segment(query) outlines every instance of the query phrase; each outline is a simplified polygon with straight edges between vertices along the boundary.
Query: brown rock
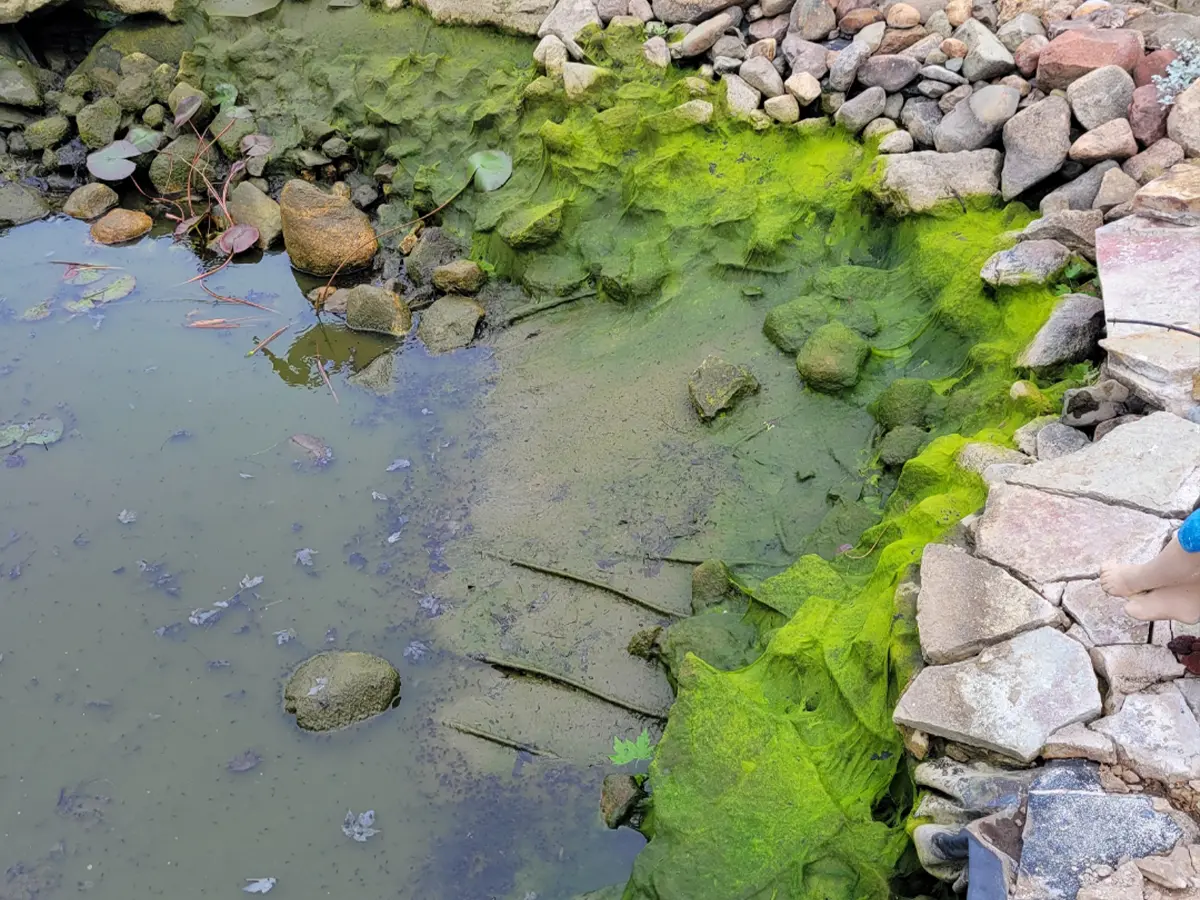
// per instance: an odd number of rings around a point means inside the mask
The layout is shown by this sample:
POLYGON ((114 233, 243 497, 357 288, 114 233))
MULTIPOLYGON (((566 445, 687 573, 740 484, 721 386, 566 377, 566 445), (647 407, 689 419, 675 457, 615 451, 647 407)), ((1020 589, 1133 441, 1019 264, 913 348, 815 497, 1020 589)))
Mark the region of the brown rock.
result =
POLYGON ((1105 123, 1086 133, 1073 143, 1067 156, 1071 159, 1088 165, 1108 159, 1128 159, 1137 153, 1137 144, 1127 119, 1116 119, 1105 123))
POLYGON ((1137 87, 1153 85, 1153 76, 1164 76, 1169 63, 1178 57, 1178 53, 1174 50, 1169 48, 1160 48, 1149 53, 1139 60, 1132 73, 1137 87))
POLYGON ((872 8, 872 0, 839 0, 836 6, 836 16, 839 21, 851 13, 857 10, 862 9, 872 8))
POLYGON ((1196 82, 1176 96, 1168 114, 1167 125, 1167 135, 1183 148, 1186 155, 1190 157, 1200 156, 1200 82, 1196 82))
POLYGON ((115 191, 107 185, 97 182, 82 186, 74 191, 68 198, 63 208, 63 212, 67 215, 77 219, 88 220, 94 219, 102 215, 117 204, 119 198, 115 191))
POLYGON ((1050 42, 1041 52, 1038 62, 1037 76, 1039 87, 1046 91, 1066 87, 1077 78, 1094 70, 1109 65, 1115 65, 1131 72, 1142 56, 1142 39, 1137 32, 1125 29, 1099 30, 1089 27, 1064 32, 1050 42))
POLYGON ((941 51, 946 54, 947 58, 965 58, 970 50, 963 41, 952 38, 946 38, 940 46, 941 51))
POLYGON ((611 829, 616 829, 633 817, 639 805, 647 798, 635 776, 615 773, 606 776, 603 783, 600 808, 606 826, 611 829))
POLYGON ((1036 74, 1040 55, 1044 49, 1051 42, 1043 35, 1032 35, 1021 42, 1013 53, 1014 59, 1018 70, 1022 76, 1029 78, 1036 74))
POLYGON ((1102 10, 1111 8, 1111 4, 1106 0, 1087 0, 1075 8, 1069 17, 1070 19, 1077 20, 1093 14, 1102 10))
POLYGON ((1053 0, 998 0, 999 24, 1005 24, 1023 13, 1028 13, 1040 19, 1043 14, 1052 4, 1053 0))
POLYGON ((886 20, 888 27, 901 28, 911 28, 921 24, 921 16, 919 11, 914 7, 906 3, 896 3, 887 10, 886 20))
POLYGON ((1180 164, 1173 167, 1169 172, 1145 185, 1134 195, 1133 208, 1136 213, 1188 226, 1200 225, 1200 166, 1185 164, 1180 164))
POLYGON ((911 46, 927 36, 928 32, 921 26, 905 29, 888 29, 876 53, 880 55, 890 55, 897 54, 911 46))
POLYGON ((851 35, 857 34, 861 29, 883 19, 883 15, 879 10, 871 8, 854 9, 839 21, 839 28, 844 34, 851 35))
POLYGON ((957 28, 967 21, 971 17, 972 5, 971 0, 950 0, 945 9, 945 12, 952 27, 957 28))
POLYGON ((1076 8, 1077 0, 1056 0, 1047 6, 1040 17, 1043 24, 1048 30, 1053 24, 1067 21, 1076 8))
POLYGON ((280 209, 285 246, 294 268, 318 275, 330 275, 340 267, 343 271, 361 268, 369 264, 377 251, 376 235, 365 213, 355 207, 349 199, 339 194, 329 194, 306 182, 297 179, 287 182, 280 196, 280 209))
POLYGON ((1183 149, 1168 138, 1163 138, 1124 163, 1122 167, 1127 174, 1140 184, 1146 184, 1162 175, 1184 159, 1183 149))
POLYGON ((483 307, 470 298, 450 294, 439 299, 423 313, 418 329, 418 335, 430 353, 442 353, 468 346, 473 339, 479 322, 485 315, 483 307))
POLYGON ((1135 139, 1144 146, 1150 145, 1166 137, 1167 131, 1167 123, 1170 107, 1163 106, 1158 101, 1158 91, 1154 85, 1150 84, 1135 88, 1129 111, 1129 120, 1135 139))
POLYGON ((432 281, 435 288, 445 293, 474 294, 482 288, 487 279, 487 273, 474 261, 462 259, 435 268, 432 273, 432 281))
POLYGON ((92 225, 90 230, 92 238, 103 245, 118 244, 134 240, 149 232, 153 224, 152 218, 143 212, 118 208, 110 211, 92 225))
MULTIPOLYGON (((407 305, 396 293, 371 285, 359 285, 349 290, 344 297, 347 326, 354 330, 386 334, 395 337, 403 337, 411 329, 412 315, 407 305)), ((336 306, 331 302, 335 299, 331 297, 326 300, 326 308, 331 310, 336 306)))

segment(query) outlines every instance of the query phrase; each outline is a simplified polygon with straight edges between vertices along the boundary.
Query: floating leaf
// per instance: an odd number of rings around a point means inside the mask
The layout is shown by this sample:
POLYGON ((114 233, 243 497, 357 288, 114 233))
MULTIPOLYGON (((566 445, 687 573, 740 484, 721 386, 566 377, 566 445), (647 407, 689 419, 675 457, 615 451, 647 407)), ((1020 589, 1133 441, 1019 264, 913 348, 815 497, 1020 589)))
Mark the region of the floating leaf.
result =
POLYGON ((243 891, 249 893, 259 893, 263 894, 267 893, 275 887, 277 879, 270 877, 265 878, 251 879, 246 879, 250 883, 243 887, 243 891))
POLYGON ((212 101, 223 109, 236 103, 238 92, 235 86, 229 83, 220 83, 214 88, 212 96, 212 101))
POLYGON ((137 282, 133 274, 126 274, 115 279, 106 285, 94 288, 82 294, 81 301, 88 301, 96 306, 122 299, 130 294, 136 287, 137 282))
POLYGON ((614 736, 613 743, 614 753, 608 757, 615 765, 625 765, 632 762, 653 759, 653 750, 647 729, 643 729, 641 733, 635 741, 625 740, 614 736))
POLYGON ((28 429, 26 424, 15 423, 0 427, 0 448, 5 448, 15 443, 22 442, 28 429))
POLYGON ((259 239, 259 231, 255 226, 246 224, 235 224, 220 235, 217 242, 218 248, 229 257, 246 251, 253 247, 259 239))
POLYGON ((40 303, 26 310, 21 316, 21 320, 30 322, 43 320, 49 317, 51 313, 50 306, 51 300, 45 300, 40 303))
POLYGON ((122 524, 131 524, 137 520, 137 513, 134 511, 123 509, 117 516, 118 521, 122 524))
POLYGON ((64 283, 74 285, 86 285, 99 280, 105 276, 110 267, 104 266, 83 266, 73 265, 67 267, 64 271, 62 279, 64 283))
POLYGON ((143 152, 134 144, 127 140, 119 140, 111 143, 105 147, 88 155, 86 165, 90 173, 99 179, 107 181, 120 181, 133 174, 136 168, 133 159, 143 152))
POLYGON ((400 458, 401 459, 396 459, 387 467, 386 471, 390 473, 391 472, 407 469, 411 467, 411 463, 409 460, 400 458))
POLYGON ((509 180, 512 174, 512 160, 508 154, 499 150, 489 150, 475 153, 468 158, 468 162, 472 169, 475 188, 482 192, 491 192, 499 189, 509 180))
POLYGON ((200 109, 203 103, 203 95, 198 94, 194 94, 183 97, 176 106, 174 125, 180 127, 189 122, 196 114, 200 109))
POLYGON ((364 842, 380 832, 372 827, 375 821, 375 810, 369 810, 355 817, 353 811, 348 811, 344 819, 342 827, 343 833, 358 842, 364 842))
POLYGON ((313 556, 319 552, 309 548, 305 548, 295 552, 295 563, 303 566, 310 567, 314 564, 313 556))
POLYGON ((25 444, 45 446, 55 443, 62 438, 64 431, 64 424, 60 418, 42 416, 36 419, 27 426, 27 432, 24 439, 25 444))
POLYGON ((157 150, 162 144, 165 139, 165 134, 143 126, 133 126, 128 131, 125 140, 136 147, 142 153, 149 153, 157 150))
POLYGON ((89 312, 96 307, 89 299, 82 299, 80 300, 67 302, 64 307, 69 313, 77 314, 89 312))
POLYGON ((195 626, 205 626, 211 624, 215 624, 222 614, 221 608, 214 608, 212 609, 197 609, 192 611, 188 618, 189 623, 195 626))
POLYGON ((251 158, 268 155, 273 148, 273 140, 269 136, 261 134, 250 134, 242 138, 240 145, 242 153, 251 158))
POLYGON ((253 750, 246 750, 232 758, 226 765, 228 771, 236 773, 242 773, 250 771, 257 767, 261 761, 261 756, 253 750))

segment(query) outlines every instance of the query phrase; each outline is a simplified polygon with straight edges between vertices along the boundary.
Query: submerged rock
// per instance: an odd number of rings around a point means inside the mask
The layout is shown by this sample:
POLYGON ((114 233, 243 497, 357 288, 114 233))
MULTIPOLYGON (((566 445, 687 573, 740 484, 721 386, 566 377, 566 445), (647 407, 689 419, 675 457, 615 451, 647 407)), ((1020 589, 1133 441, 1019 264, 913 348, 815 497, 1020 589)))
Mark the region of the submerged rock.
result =
POLYGON ((705 421, 713 419, 722 412, 732 409, 742 397, 759 391, 759 382, 745 367, 729 363, 717 356, 710 356, 703 361, 689 380, 688 388, 692 402, 701 420, 705 421))
POLYGON ((473 339, 479 322, 484 317, 485 311, 479 303, 467 297, 450 294, 439 299, 423 313, 418 328, 418 335, 430 353, 443 353, 468 346, 473 339))
POLYGON ((366 214, 354 206, 349 197, 336 193, 327 193, 304 181, 294 179, 285 185, 280 195, 280 214, 285 246, 294 268, 317 275, 330 275, 340 267, 345 271, 366 267, 374 257, 378 247, 375 233, 366 214))
POLYGON ((626 824, 633 824, 632 820, 638 817, 639 809, 647 798, 637 776, 620 773, 614 773, 606 776, 603 783, 600 810, 606 826, 612 830, 626 824))
POLYGON ((259 231, 258 248, 267 250, 282 234, 282 219, 279 204, 250 182, 245 181, 238 184, 229 197, 228 205, 229 211, 235 223, 254 226, 259 231))
POLYGON ((798 353, 808 338, 820 327, 829 321, 828 310, 818 297, 805 296, 790 302, 779 305, 770 310, 765 317, 763 328, 764 335, 783 352, 790 354, 798 353))
POLYGON ((108 245, 122 243, 137 239, 150 231, 153 225, 152 218, 143 212, 118 208, 110 211, 92 225, 90 230, 93 238, 99 243, 108 245))
POLYGON ((869 406, 868 410, 880 425, 887 429, 892 429, 902 425, 919 426, 927 425, 935 414, 938 399, 931 383, 927 380, 914 378, 899 378, 892 382, 869 406))
POLYGON ((404 337, 411 328, 412 316, 408 307, 398 295, 385 289, 368 285, 361 285, 347 291, 345 297, 347 326, 354 330, 380 333, 398 337, 404 337))
POLYGON ((524 249, 545 245, 554 239, 562 229, 562 215, 566 200, 559 199, 554 201, 525 209, 509 215, 499 226, 498 234, 512 249, 524 249))
POLYGON ((830 393, 853 387, 858 382, 861 369, 869 353, 869 345, 859 334, 840 322, 832 322, 817 329, 805 343, 797 357, 796 366, 801 376, 809 387, 820 392, 830 393))
POLYGON ((285 711, 296 716, 297 724, 303 729, 313 731, 331 731, 377 716, 388 710, 399 697, 401 683, 399 673, 386 659, 366 653, 353 651, 331 651, 318 654, 302 662, 290 676, 285 686, 283 698, 285 711))
POLYGON ((107 185, 97 182, 82 186, 74 191, 68 198, 63 207, 63 213, 76 219, 89 220, 97 218, 115 206, 119 200, 117 193, 107 185))
POLYGON ((49 214, 50 209, 41 195, 29 188, 11 182, 0 184, 0 226, 18 225, 39 219, 49 214))

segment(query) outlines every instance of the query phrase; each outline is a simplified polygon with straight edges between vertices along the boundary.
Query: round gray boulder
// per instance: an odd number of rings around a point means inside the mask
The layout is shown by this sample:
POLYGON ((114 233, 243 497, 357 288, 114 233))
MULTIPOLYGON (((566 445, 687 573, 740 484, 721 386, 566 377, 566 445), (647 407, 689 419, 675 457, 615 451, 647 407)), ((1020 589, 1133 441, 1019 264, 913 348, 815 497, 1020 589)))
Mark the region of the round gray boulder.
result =
POLYGON ((386 659, 367 653, 354 651, 330 651, 317 654, 304 661, 293 672, 285 685, 283 698, 285 711, 296 716, 297 725, 306 730, 323 732, 339 729, 381 714, 391 708, 399 697, 401 683, 399 673, 386 659))

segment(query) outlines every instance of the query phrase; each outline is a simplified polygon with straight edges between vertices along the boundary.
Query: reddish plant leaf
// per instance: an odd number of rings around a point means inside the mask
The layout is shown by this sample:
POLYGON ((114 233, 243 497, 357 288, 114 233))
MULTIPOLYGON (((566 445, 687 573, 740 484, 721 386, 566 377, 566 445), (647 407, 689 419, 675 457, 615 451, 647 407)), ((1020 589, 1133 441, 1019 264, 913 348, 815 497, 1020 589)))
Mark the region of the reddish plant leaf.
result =
POLYGON ((226 254, 231 256, 244 252, 254 246, 259 238, 259 231, 255 226, 244 224, 236 224, 224 232, 218 240, 218 247, 226 254))
POLYGON ((242 152, 248 157, 252 157, 264 156, 270 153, 273 148, 273 141, 269 136, 261 134, 250 134, 242 138, 240 146, 242 152))
POLYGON ((174 233, 175 237, 183 237, 189 232, 203 219, 203 215, 198 215, 186 219, 180 222, 176 227, 174 233))
POLYGON ((202 95, 189 95, 180 100, 176 108, 174 123, 175 127, 180 127, 190 121, 200 109, 203 101, 202 95))
POLYGON ((241 172, 245 170, 246 166, 246 162, 243 160, 237 160, 230 168, 228 175, 228 179, 230 182, 241 172))

